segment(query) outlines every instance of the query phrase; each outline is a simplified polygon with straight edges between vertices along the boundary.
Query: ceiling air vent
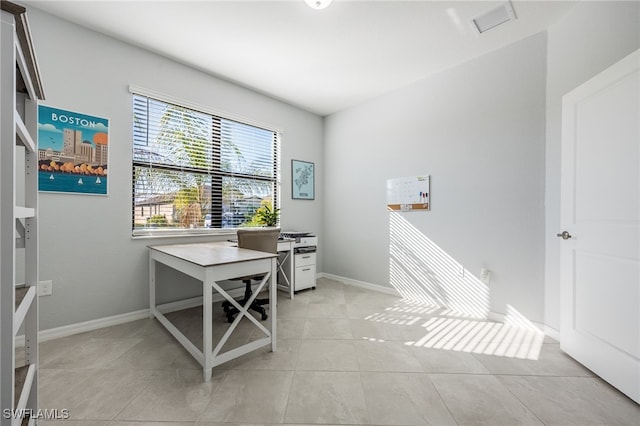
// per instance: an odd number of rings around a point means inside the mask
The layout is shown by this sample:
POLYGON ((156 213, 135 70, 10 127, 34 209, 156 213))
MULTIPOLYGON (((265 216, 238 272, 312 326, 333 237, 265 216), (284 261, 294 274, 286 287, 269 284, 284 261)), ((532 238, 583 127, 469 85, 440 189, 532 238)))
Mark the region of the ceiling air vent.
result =
POLYGON ((509 0, 498 7, 472 20, 473 25, 478 33, 483 33, 509 21, 517 19, 512 5, 509 0))

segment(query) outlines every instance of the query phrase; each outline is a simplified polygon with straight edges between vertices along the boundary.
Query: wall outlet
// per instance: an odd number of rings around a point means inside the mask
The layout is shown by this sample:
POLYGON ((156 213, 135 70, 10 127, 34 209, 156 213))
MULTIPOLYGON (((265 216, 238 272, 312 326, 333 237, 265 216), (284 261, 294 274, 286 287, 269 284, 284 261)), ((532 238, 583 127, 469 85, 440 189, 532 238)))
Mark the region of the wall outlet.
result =
POLYGON ((41 296, 47 296, 52 295, 52 286, 53 284, 51 280, 48 280, 44 281, 39 281, 38 288, 38 295, 41 296))
POLYGON ((486 284, 488 284, 490 283, 491 275, 491 271, 485 268, 482 268, 481 270, 480 277, 481 281, 486 284))

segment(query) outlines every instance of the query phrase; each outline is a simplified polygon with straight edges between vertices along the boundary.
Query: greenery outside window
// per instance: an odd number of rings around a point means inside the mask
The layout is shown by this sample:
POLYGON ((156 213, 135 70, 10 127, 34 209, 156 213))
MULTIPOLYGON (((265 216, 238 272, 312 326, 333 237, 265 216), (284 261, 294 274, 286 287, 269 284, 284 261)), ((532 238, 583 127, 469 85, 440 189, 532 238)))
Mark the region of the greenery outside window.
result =
POLYGON ((153 235, 210 233, 217 229, 263 225, 264 211, 279 211, 279 136, 278 132, 176 104, 133 92, 133 168, 132 172, 133 202, 132 227, 134 235, 153 235))

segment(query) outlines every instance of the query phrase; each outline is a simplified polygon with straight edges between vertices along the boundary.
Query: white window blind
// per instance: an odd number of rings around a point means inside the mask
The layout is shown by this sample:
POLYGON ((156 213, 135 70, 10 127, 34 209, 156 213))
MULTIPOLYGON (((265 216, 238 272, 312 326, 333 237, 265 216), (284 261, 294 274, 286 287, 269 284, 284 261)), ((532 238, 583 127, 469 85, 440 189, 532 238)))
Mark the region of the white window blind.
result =
POLYGON ((276 132, 134 93, 133 98, 133 235, 177 234, 208 232, 212 229, 233 228, 256 225, 255 211, 263 205, 278 209, 279 175, 279 136, 276 132))

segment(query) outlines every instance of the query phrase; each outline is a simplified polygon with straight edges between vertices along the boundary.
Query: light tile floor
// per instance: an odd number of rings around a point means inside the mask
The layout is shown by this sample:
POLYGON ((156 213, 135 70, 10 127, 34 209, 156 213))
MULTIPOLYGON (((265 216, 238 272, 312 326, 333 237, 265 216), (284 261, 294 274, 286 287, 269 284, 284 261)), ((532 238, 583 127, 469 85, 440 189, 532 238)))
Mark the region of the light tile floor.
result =
MULTIPOLYGON (((282 293, 278 301, 278 350, 273 354, 266 347, 214 369, 212 382, 203 383, 200 365, 154 320, 142 320, 42 343, 41 347, 40 408, 69 410, 70 420, 40 421, 40 425, 127 426, 210 426, 220 424, 280 424, 463 425, 640 425, 640 407, 563 353, 556 342, 533 331, 457 316, 446 311, 320 278, 317 289, 299 293, 292 302, 282 293)), ((188 335, 196 345, 201 345, 200 309, 196 308, 172 314, 172 321, 188 335)), ((232 341, 232 345, 262 337, 261 332, 244 318, 232 341)), ((218 306, 214 311, 215 336, 220 336, 227 326, 218 306)))

